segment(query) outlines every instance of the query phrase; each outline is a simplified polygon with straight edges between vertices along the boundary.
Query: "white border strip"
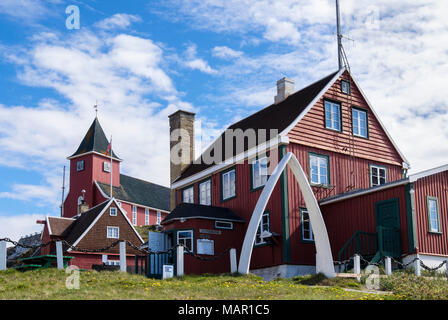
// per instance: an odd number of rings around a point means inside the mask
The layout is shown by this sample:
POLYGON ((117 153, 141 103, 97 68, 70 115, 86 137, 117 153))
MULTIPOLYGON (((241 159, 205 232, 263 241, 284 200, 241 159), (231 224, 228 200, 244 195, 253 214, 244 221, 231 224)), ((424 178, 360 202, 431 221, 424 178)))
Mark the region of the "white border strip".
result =
POLYGON ((431 169, 418 173, 409 176, 409 178, 410 182, 414 182, 420 179, 446 171, 448 171, 448 165, 445 165, 431 169))

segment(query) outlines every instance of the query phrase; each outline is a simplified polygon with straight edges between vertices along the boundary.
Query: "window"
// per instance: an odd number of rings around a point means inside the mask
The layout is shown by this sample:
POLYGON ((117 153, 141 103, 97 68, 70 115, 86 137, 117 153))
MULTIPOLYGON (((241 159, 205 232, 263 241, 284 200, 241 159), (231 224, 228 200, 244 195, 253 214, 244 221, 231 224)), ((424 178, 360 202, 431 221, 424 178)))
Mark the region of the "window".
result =
POLYGON ((159 211, 157 211, 157 217, 156 224, 159 225, 161 224, 161 212, 159 211))
POLYGON ((349 95, 351 94, 351 90, 350 83, 346 81, 341 81, 341 90, 342 92, 347 94, 349 95))
POLYGON ((119 207, 121 207, 121 202, 117 201, 119 207))
POLYGON ((191 230, 188 230, 184 231, 178 231, 177 234, 177 243, 178 245, 182 244, 185 247, 189 249, 187 250, 193 251, 193 231, 191 230))
POLYGON ((221 178, 222 196, 222 200, 227 200, 236 196, 235 177, 235 169, 232 169, 232 170, 222 173, 221 178))
POLYGON ((308 211, 306 209, 302 209, 304 210, 301 210, 301 224, 302 240, 307 241, 314 241, 314 236, 312 228, 311 222, 308 211))
POLYGON ((218 229, 222 229, 233 230, 233 224, 232 222, 222 221, 215 221, 215 228, 218 229))
POLYGON ((110 210, 110 216, 117 216, 117 208, 111 207, 110 210))
POLYGON ((368 137, 367 120, 367 112, 362 110, 353 108, 352 111, 353 132, 353 135, 361 137, 366 138, 368 137))
POLYGON ((252 172, 252 189, 254 190, 259 188, 265 185, 268 179, 268 161, 267 156, 263 158, 259 159, 252 162, 251 168, 252 172))
POLYGON ((259 245, 266 244, 265 238, 263 237, 263 233, 270 232, 270 217, 269 212, 265 212, 263 215, 258 228, 255 241, 255 245, 259 245))
POLYGON ((133 225, 137 225, 137 208, 136 206, 132 206, 132 221, 133 225))
POLYGON ((328 129, 335 130, 340 132, 341 130, 341 107, 339 103, 332 102, 328 101, 325 101, 325 118, 326 128, 328 129))
POLYGON ((194 203, 194 188, 193 186, 183 190, 182 195, 184 204, 185 203, 194 203))
POLYGON ((440 220, 438 202, 438 198, 431 197, 427 197, 428 214, 429 222, 429 231, 433 233, 440 233, 441 231, 440 224, 440 220))
POLYGON ((77 161, 77 169, 78 173, 79 171, 83 171, 85 167, 85 163, 84 160, 79 160, 81 161, 77 161))
POLYGON ((318 185, 329 185, 329 159, 327 156, 312 154, 309 155, 310 167, 310 178, 311 184, 318 185))
POLYGON ((199 184, 199 203, 202 205, 211 205, 211 180, 208 180, 199 184))
POLYGON ((385 167, 375 166, 372 165, 370 168, 370 173, 371 185, 372 187, 382 185, 386 183, 387 183, 387 170, 385 167))
POLYGON ((111 163, 106 161, 107 162, 103 162, 103 171, 106 172, 111 172, 111 163))
POLYGON ((146 226, 149 225, 149 209, 147 208, 145 208, 145 224, 146 226))
POLYGON ((119 227, 109 227, 108 225, 107 230, 107 238, 115 239, 119 239, 119 227))

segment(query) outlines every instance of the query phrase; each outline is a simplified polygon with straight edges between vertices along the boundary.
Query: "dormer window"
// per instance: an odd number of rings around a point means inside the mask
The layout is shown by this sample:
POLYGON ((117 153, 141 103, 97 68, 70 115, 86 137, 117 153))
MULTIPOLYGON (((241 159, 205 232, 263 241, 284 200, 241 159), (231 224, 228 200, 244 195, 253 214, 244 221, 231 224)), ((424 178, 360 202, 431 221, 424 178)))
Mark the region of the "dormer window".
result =
POLYGON ((85 162, 84 160, 81 160, 77 161, 77 171, 79 172, 84 170, 85 168, 85 162))
POLYGON ((342 80, 344 81, 341 81, 341 91, 346 94, 350 95, 351 94, 351 90, 350 83, 346 81, 342 80))

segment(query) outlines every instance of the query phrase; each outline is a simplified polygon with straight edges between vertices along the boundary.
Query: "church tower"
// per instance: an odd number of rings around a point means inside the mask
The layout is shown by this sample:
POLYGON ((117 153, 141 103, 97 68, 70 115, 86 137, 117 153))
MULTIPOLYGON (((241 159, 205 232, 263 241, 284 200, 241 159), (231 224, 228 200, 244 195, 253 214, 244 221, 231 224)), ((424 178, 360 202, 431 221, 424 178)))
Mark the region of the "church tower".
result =
POLYGON ((113 187, 120 187, 120 163, 122 160, 114 153, 112 149, 108 152, 109 142, 99 122, 97 117, 96 117, 79 146, 76 152, 67 158, 70 162, 70 181, 69 192, 63 206, 63 217, 73 217, 98 204, 98 195, 96 195, 97 190, 94 186, 95 181, 110 185, 112 176, 112 183, 113 187), (111 165, 111 155, 112 157, 112 168, 111 165))

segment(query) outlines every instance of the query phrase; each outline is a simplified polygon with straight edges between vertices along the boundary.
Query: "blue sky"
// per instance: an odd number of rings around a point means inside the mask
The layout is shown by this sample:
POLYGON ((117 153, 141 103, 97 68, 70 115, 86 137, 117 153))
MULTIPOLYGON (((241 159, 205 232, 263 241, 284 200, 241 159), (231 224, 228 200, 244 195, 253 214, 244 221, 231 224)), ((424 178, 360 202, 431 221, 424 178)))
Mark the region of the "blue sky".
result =
MULTIPOLYGON (((122 172, 168 186, 169 168, 168 129, 167 116, 179 108, 197 112, 198 138, 205 145, 231 123, 273 102, 276 81, 285 76, 293 78, 298 89, 335 71, 337 67, 335 25, 335 6, 333 0, 204 0, 126 1, 2 0, 0 4, 0 205, 0 234, 13 237, 40 230, 34 221, 47 215, 57 215, 61 195, 62 167, 68 164, 66 157, 75 151, 95 115, 93 106, 98 100, 100 121, 107 135, 114 135, 114 151, 123 159, 122 172), (80 10, 80 30, 66 29, 66 7, 75 4, 80 10)), ((448 152, 448 105, 445 92, 448 78, 448 7, 443 0, 392 1, 341 0, 343 31, 347 37, 344 41, 352 72, 401 150, 411 163, 414 172, 445 164, 448 152)))

